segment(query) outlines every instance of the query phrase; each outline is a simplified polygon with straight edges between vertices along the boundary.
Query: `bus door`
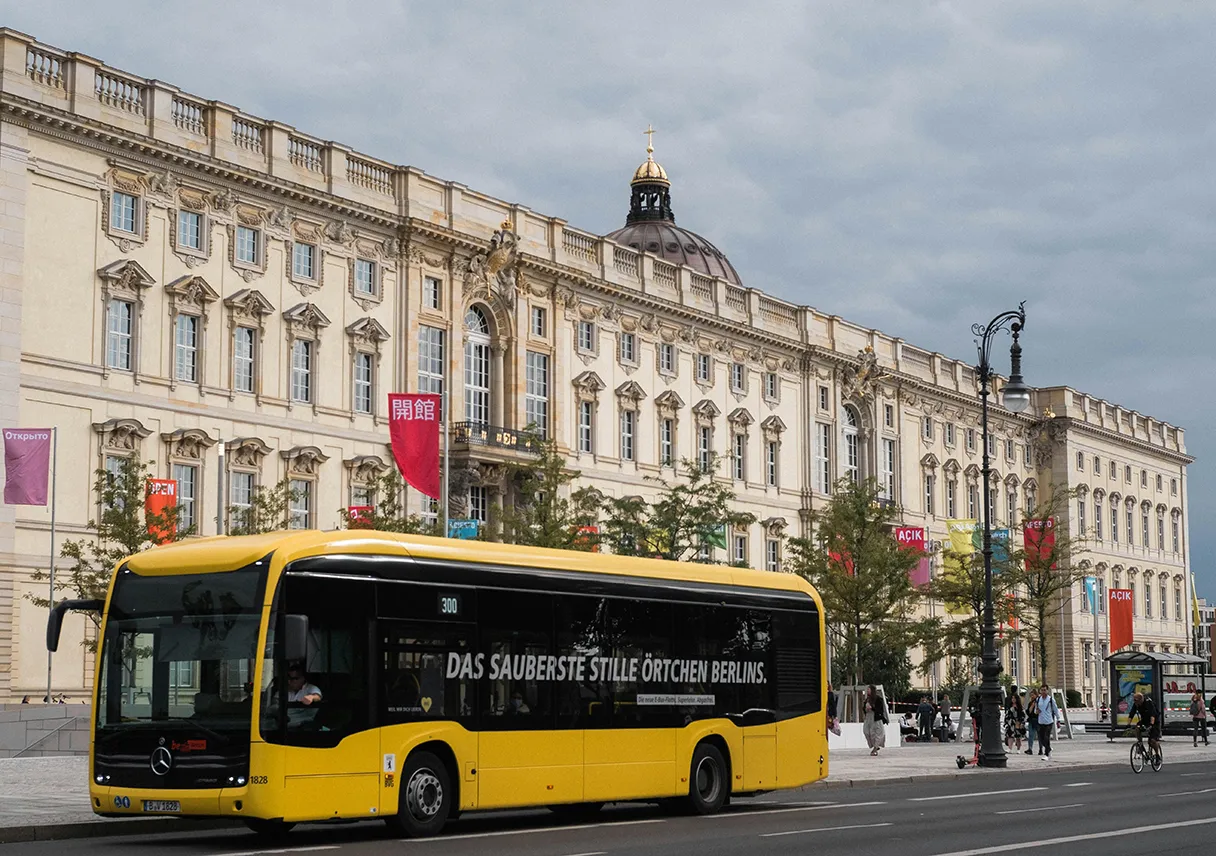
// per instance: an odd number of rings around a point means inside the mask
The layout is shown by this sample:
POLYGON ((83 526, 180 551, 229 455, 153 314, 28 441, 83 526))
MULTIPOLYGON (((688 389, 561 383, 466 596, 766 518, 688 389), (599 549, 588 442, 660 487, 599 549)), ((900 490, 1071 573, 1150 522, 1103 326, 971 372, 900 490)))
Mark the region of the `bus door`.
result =
POLYGON ((272 702, 286 699, 285 716, 279 717, 281 735, 274 742, 285 742, 284 765, 285 819, 367 817, 379 812, 380 741, 378 731, 373 728, 370 643, 374 629, 374 586, 369 582, 288 574, 284 578, 283 608, 288 614, 308 616, 308 654, 305 662, 277 662, 267 693, 272 702), (279 690, 281 680, 287 692, 279 690))

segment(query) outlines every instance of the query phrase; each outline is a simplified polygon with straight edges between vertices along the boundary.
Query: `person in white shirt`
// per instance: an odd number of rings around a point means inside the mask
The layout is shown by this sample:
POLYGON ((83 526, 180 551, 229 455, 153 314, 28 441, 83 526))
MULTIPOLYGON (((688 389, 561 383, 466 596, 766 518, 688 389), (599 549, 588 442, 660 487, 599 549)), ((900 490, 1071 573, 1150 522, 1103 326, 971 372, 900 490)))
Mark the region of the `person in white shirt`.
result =
POLYGON ((308 682, 302 668, 294 665, 288 668, 287 681, 287 702, 292 703, 298 703, 309 706, 322 700, 322 693, 319 688, 308 682))

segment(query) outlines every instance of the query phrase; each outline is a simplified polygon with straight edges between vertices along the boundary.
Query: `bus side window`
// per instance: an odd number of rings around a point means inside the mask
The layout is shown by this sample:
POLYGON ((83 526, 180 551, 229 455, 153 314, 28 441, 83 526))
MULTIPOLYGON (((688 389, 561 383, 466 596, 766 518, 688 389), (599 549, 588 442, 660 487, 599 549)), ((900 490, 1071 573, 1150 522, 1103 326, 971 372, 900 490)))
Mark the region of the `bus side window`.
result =
POLYGON ((821 710, 820 684, 819 615, 814 611, 781 611, 773 612, 772 626, 775 655, 774 662, 776 697, 776 706, 782 717, 801 715, 821 710))
POLYGON ((614 702, 612 728, 652 728, 680 726, 684 724, 675 705, 657 700, 654 696, 683 692, 683 688, 659 671, 659 677, 655 678, 652 671, 659 662, 672 659, 672 606, 666 602, 641 600, 612 599, 609 604, 606 636, 611 641, 612 649, 610 655, 615 669, 625 674, 614 674, 610 686, 614 702), (637 674, 631 671, 636 662, 637 674), (626 663, 631 669, 625 672, 626 663))
MULTIPOLYGON (((601 597, 572 594, 556 595, 555 617, 556 621, 556 656, 579 659, 585 664, 597 657, 608 655, 602 647, 604 626, 608 601, 601 597)), ((605 728, 611 727, 611 695, 608 685, 602 680, 593 681, 585 668, 581 679, 568 677, 555 683, 557 695, 557 728, 562 729, 605 728)))
POLYGON ((386 723, 441 719, 469 719, 474 715, 475 693, 475 662, 471 645, 472 627, 446 627, 436 622, 382 621, 383 671, 382 715, 386 723))
POLYGON ((490 730, 529 730, 553 728, 555 719, 553 702, 555 681, 536 670, 547 668, 549 656, 554 654, 554 632, 553 595, 536 592, 493 592, 479 599, 481 639, 481 650, 488 654, 484 679, 481 683, 480 722, 482 728, 490 730))

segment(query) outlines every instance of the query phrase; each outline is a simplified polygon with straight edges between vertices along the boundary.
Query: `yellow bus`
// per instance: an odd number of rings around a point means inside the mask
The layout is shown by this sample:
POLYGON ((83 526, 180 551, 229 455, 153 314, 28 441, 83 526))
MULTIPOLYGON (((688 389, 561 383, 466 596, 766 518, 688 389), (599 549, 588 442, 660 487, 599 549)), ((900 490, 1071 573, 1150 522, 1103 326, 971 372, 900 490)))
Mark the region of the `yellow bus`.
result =
POLYGON ((566 813, 592 813, 609 801, 666 801, 700 813, 716 812, 733 796, 803 786, 827 775, 823 610, 818 594, 799 576, 720 567, 364 531, 307 532, 187 540, 133 556, 116 568, 106 601, 64 601, 51 612, 46 643, 54 651, 66 610, 103 610, 90 762, 92 809, 104 817, 158 814, 239 819, 261 834, 280 834, 301 822, 382 819, 404 836, 431 836, 463 811, 542 806, 566 813))

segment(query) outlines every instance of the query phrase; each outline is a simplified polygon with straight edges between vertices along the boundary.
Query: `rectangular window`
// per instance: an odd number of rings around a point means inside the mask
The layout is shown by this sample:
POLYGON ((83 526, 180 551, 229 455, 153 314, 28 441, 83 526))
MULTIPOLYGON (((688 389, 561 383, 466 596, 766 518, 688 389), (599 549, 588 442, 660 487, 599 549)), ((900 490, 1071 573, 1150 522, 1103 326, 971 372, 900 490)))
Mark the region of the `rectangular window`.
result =
POLYGON ((935 477, 931 472, 924 475, 924 510, 927 515, 935 515, 935 510, 934 498, 935 490, 935 477))
POLYGON ((202 215, 197 212, 182 210, 178 212, 177 239, 178 247, 198 251, 202 251, 202 215))
POLYGON ((967 511, 969 519, 978 519, 978 487, 974 484, 968 484, 967 491, 967 511))
POLYGON ((1153 614, 1152 601, 1152 591, 1151 582, 1145 582, 1144 590, 1145 618, 1152 618, 1153 614))
POLYGON ((549 355, 528 351, 526 357, 525 423, 532 425, 542 439, 548 438, 549 355))
POLYGON ((1101 462, 1099 457, 1095 455, 1093 459, 1093 473, 1096 475, 1101 475, 1101 462))
POLYGON ((442 282, 439 278, 427 276, 423 278, 423 308, 434 310, 440 310, 442 297, 442 282))
POLYGON ((1020 676, 1020 656, 1021 644, 1016 639, 1009 644, 1009 669, 1010 675, 1016 682, 1020 676))
POLYGON ((193 529, 197 523, 197 479, 198 469, 195 465, 173 464, 172 469, 172 478, 177 482, 178 516, 178 531, 183 533, 193 529))
POLYGON ((945 423, 944 427, 945 441, 947 445, 954 445, 955 441, 955 425, 952 423, 945 423))
POLYGON ((1159 598, 1159 617, 1163 620, 1167 619, 1168 615, 1167 598, 1167 585, 1164 580, 1160 580, 1158 592, 1159 598))
MULTIPOLYGON (((1129 504, 1126 508, 1125 522, 1127 537, 1127 542, 1129 546, 1134 544, 1134 508, 1129 504)), ((1143 546, 1147 546, 1146 542, 1143 546)))
POLYGON ((712 383, 712 370, 711 359, 708 354, 697 354, 697 380, 704 383, 712 383))
POLYGON ((1132 467, 1129 465, 1125 465, 1125 471, 1124 475, 1126 484, 1132 484, 1132 467))
POLYGON ((884 404, 883 408, 884 418, 884 426, 888 428, 894 427, 894 410, 893 405, 888 404, 884 404))
POLYGON ((373 389, 373 354, 359 352, 355 354, 353 385, 353 408, 355 412, 367 414, 372 413, 373 389))
POLYGON ((1161 492, 1163 488, 1163 478, 1159 473, 1156 477, 1156 488, 1157 492, 1161 492))
POLYGON ((1108 469, 1109 477, 1112 481, 1116 479, 1116 463, 1112 460, 1110 460, 1108 469))
POLYGON ((313 344, 310 340, 295 339, 292 345, 292 356, 290 394, 293 401, 308 403, 312 402, 312 366, 313 344))
POLYGON ((923 421, 923 435, 925 439, 933 440, 934 432, 934 427, 932 417, 925 417, 923 421))
POLYGON ((831 429, 829 425, 817 423, 816 428, 814 475, 814 487, 821 493, 827 495, 830 491, 831 484, 830 473, 830 451, 831 429))
POLYGON ((779 572, 781 569, 781 559, 780 542, 778 539, 766 539, 766 570, 773 572, 779 572))
POLYGON ((974 452, 976 448, 976 433, 974 428, 966 428, 966 447, 968 451, 974 452))
POLYGON ((1148 485, 1148 476, 1147 471, 1141 469, 1140 478, 1140 485, 1142 489, 1147 489, 1148 485))
POLYGON ((820 411, 828 412, 830 408, 829 387, 821 385, 818 388, 818 406, 820 411))
POLYGON ((255 265, 259 264, 261 235, 259 230, 245 226, 237 226, 236 231, 235 260, 239 262, 250 265, 255 265))
POLYGON ((198 367, 197 363, 198 349, 198 332, 199 320, 197 316, 179 314, 176 318, 175 325, 175 378, 180 381, 193 382, 198 381, 198 367))
POLYGON ((418 392, 441 395, 441 403, 444 389, 445 351, 445 330, 420 324, 419 329, 418 392))
POLYGON ((254 392, 255 360, 255 340, 256 332, 253 328, 243 327, 236 327, 233 336, 233 385, 235 390, 250 393, 254 392))
POLYGON ((779 380, 778 375, 774 372, 769 372, 765 374, 764 389, 765 398, 771 401, 775 401, 779 399, 779 380))
POLYGON ((111 202, 110 228, 114 230, 133 234, 137 232, 137 224, 138 198, 130 194, 115 191, 112 195, 111 202))
POLYGON ((731 368, 731 387, 734 392, 743 392, 746 388, 746 373, 745 366, 740 363, 732 363, 731 368))
POLYGON ((545 307, 533 306, 531 309, 531 331, 533 336, 543 338, 547 337, 547 313, 545 307))
POLYGON ((248 472, 229 472, 229 515, 230 525, 244 527, 249 524, 249 514, 252 507, 255 485, 255 474, 248 472))
POLYGON ((1180 582, 1174 582, 1174 605, 1175 621, 1183 621, 1182 602, 1182 591, 1180 582))
POLYGON ((712 464, 712 428, 709 426, 698 426, 698 462, 702 471, 709 472, 712 464))
POLYGON ((468 496, 468 503, 470 518, 485 523, 488 519, 488 496, 487 489, 483 486, 470 486, 468 496))
POLYGON ((1116 503, 1112 498, 1110 510, 1111 539, 1113 543, 1119 543, 1118 513, 1118 508, 1116 503))
POLYGON ((1086 501, 1084 497, 1079 497, 1077 502, 1078 504, 1078 535, 1084 536, 1086 532, 1086 501))
POLYGON ((1171 479, 1171 495, 1176 496, 1178 495, 1178 483, 1177 479, 1171 479))
POLYGON ((636 338, 634 333, 621 333, 619 343, 619 358, 621 362, 632 364, 636 362, 636 338))
POLYGON ((946 485, 946 513, 948 518, 952 519, 956 518, 957 510, 957 482, 951 478, 946 485))
POLYGON ((300 242, 295 242, 293 252, 293 275, 299 279, 316 279, 316 245, 300 242))
POLYGON ((594 403, 590 401, 580 401, 579 406, 578 428, 579 444, 579 451, 583 453, 594 453, 594 403))
POLYGON ((365 295, 377 295, 376 280, 376 267, 375 262, 367 259, 356 258, 354 264, 354 287, 355 293, 365 295))
POLYGON ((1095 498, 1095 515, 1094 519, 1095 523, 1095 531, 1096 539, 1100 541, 1103 540, 1103 502, 1099 499, 1095 498))
POLYGON ((895 473, 896 441, 891 438, 883 438, 880 461, 880 481, 881 497, 891 501, 895 501, 895 473))
POLYGON ((1143 507, 1141 514, 1142 530, 1141 534, 1142 536, 1141 546, 1146 549, 1151 546, 1150 531, 1150 525, 1149 512, 1147 507, 1143 507))
POLYGON ((660 465, 665 466, 674 466, 675 458, 675 420, 670 418, 663 418, 660 423, 660 465))
POLYGON ((1172 551, 1176 554, 1180 552, 1180 524, 1178 516, 1173 516, 1171 521, 1172 541, 1172 551))
POLYGON ((1005 453, 1007 461, 1016 461, 1016 442, 1012 439, 1006 439, 1005 444, 1005 453))
POLYGON ((1099 614, 1105 614, 1107 607, 1107 588, 1105 575, 1098 577, 1098 610, 1099 614))
POLYGON ((766 445, 766 482, 769 487, 777 487, 779 478, 778 459, 779 444, 775 441, 768 441, 766 445))
POLYGON ((1023 463, 1025 467, 1031 467, 1032 463, 1032 448, 1030 443, 1025 443, 1023 450, 1023 463))
POLYGON ((635 457, 635 445, 636 411, 630 410, 622 410, 620 421, 620 456, 623 461, 633 461, 635 457))
MULTIPOLYGON (((1084 678, 1088 681, 1091 677, 1091 663, 1093 655, 1093 646, 1092 641, 1086 640, 1082 640, 1082 656, 1084 667, 1084 678)), ((1088 612, 1090 611, 1087 604, 1085 611, 1088 612)))
POLYGON ((996 436, 988 435, 986 444, 987 454, 991 457, 995 457, 996 453, 996 436))
POLYGON ((1007 522, 1010 528, 1016 526, 1018 508, 1017 495, 1015 491, 1009 491, 1007 495, 1007 522))
POLYGON ((132 368, 133 320, 133 304, 127 301, 114 299, 109 301, 107 309, 107 336, 106 363, 107 367, 130 371, 132 368))
POLYGON ((431 527, 436 527, 439 523, 439 501, 431 497, 423 495, 421 498, 421 518, 425 524, 431 527))
POLYGON ((664 343, 660 343, 658 347, 659 351, 659 370, 665 374, 675 374, 675 350, 673 344, 664 343))
POLYGON ((580 321, 578 325, 578 350, 585 352, 594 352, 596 349, 595 332, 595 326, 593 322, 587 321, 580 321))
POLYGON ((289 509, 289 529, 313 529, 313 481, 306 479, 291 479, 289 483, 291 494, 289 509))
POLYGON ((734 481, 745 481, 746 475, 746 435, 742 434, 735 434, 733 439, 732 460, 732 468, 734 481))
POLYGON ((351 489, 349 507, 354 508, 362 508, 373 507, 375 504, 374 493, 371 487, 366 485, 352 484, 351 489))
POLYGON ((733 541, 734 545, 733 554, 733 560, 735 564, 747 565, 747 542, 748 540, 746 535, 735 535, 733 541))

